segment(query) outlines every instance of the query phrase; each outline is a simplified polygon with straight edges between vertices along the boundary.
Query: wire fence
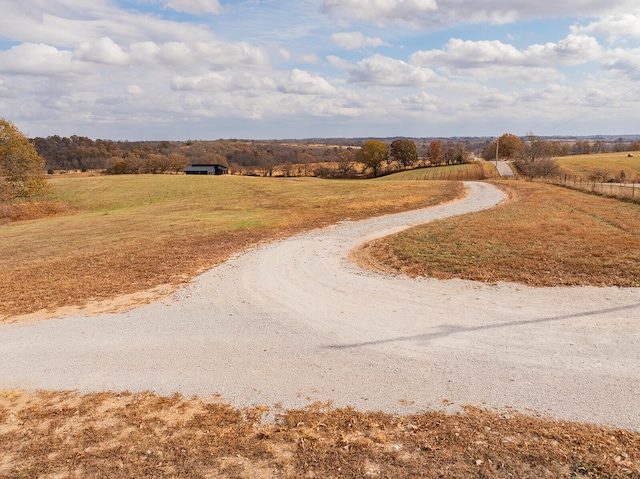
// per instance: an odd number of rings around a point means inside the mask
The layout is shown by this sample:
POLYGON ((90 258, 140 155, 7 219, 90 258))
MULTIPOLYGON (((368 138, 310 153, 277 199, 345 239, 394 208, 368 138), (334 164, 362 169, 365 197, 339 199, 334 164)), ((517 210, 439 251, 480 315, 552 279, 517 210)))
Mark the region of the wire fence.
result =
POLYGON ((600 182, 579 176, 564 174, 565 175, 534 179, 537 181, 558 185, 598 195, 622 199, 640 204, 640 183, 635 180, 631 182, 622 183, 608 182, 600 182))

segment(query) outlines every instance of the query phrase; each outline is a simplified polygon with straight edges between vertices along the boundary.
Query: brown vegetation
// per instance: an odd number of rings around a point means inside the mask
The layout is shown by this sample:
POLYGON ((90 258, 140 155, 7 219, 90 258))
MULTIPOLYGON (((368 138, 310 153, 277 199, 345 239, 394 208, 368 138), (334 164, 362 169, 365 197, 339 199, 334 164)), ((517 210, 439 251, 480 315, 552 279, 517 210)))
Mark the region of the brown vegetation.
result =
POLYGON ((377 263, 412 276, 429 276, 439 278, 461 278, 495 283, 500 281, 515 282, 536 286, 594 285, 599 286, 640 286, 640 206, 611 199, 598 197, 554 186, 535 183, 509 182, 497 184, 511 195, 512 200, 491 210, 444 220, 415 228, 392 237, 379 240, 366 246, 366 251, 377 263))
POLYGON ((276 411, 275 421, 262 421, 266 408, 238 410, 220 402, 184 398, 178 395, 163 397, 148 393, 128 394, 100 393, 81 396, 74 393, 42 393, 31 395, 18 391, 0 392, 0 476, 8 478, 101 477, 117 478, 156 477, 300 478, 307 477, 359 478, 364 477, 425 478, 456 477, 511 478, 640 478, 640 434, 603 427, 533 417, 511 412, 502 414, 471 408, 451 416, 439 411, 399 417, 377 412, 360 412, 349 408, 333 409, 326 405, 315 405, 303 410, 276 411))

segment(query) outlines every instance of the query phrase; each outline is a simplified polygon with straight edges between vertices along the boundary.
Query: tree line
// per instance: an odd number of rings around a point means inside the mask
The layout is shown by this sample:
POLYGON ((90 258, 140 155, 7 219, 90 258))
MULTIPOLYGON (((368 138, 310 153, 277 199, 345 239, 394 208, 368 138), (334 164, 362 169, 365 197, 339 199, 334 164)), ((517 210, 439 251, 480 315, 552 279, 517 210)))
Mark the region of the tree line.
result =
POLYGON ((62 137, 55 135, 44 138, 39 137, 30 140, 38 153, 45 161, 45 167, 49 174, 59 170, 70 171, 103 170, 109 174, 156 174, 178 172, 192 164, 221 164, 228 167, 236 174, 267 176, 278 174, 284 176, 314 176, 340 178, 384 174, 412 167, 463 163, 470 159, 466 143, 461 141, 432 140, 416 142, 408 139, 378 140, 345 139, 334 144, 327 140, 251 141, 247 140, 185 141, 150 141, 140 142, 96 140, 80 136, 62 137), (374 160, 357 152, 372 142, 383 145, 384 154, 380 155, 374 160))
POLYGON ((539 146, 544 148, 546 154, 552 157, 560 157, 565 156, 629 151, 636 151, 640 150, 640 141, 626 142, 623 138, 619 138, 614 141, 597 140, 593 141, 584 140, 572 141, 548 140, 529 134, 523 138, 509 133, 506 133, 499 138, 488 143, 484 147, 481 154, 482 158, 488 161, 498 158, 511 159, 515 158, 526 142, 534 138, 539 146))

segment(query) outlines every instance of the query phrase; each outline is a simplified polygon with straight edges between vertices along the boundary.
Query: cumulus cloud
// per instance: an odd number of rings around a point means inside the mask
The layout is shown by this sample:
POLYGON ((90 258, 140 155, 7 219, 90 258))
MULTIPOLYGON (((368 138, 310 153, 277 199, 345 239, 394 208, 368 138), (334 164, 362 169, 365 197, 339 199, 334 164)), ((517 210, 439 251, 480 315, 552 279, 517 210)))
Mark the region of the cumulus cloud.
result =
POLYGON ((210 72, 200 75, 187 77, 177 76, 171 80, 171 89, 179 91, 201 91, 232 92, 251 91, 267 93, 272 92, 300 95, 330 95, 336 92, 336 88, 321 76, 299 69, 294 69, 287 74, 273 71, 270 75, 261 75, 230 71, 220 72, 210 72))
POLYGON ((464 69, 484 68, 491 66, 547 67, 555 65, 578 65, 601 57, 603 50, 595 38, 583 35, 571 34, 566 38, 556 43, 537 44, 530 46, 525 50, 519 50, 513 46, 496 40, 490 41, 467 41, 455 38, 450 40, 442 50, 417 51, 411 57, 411 64, 419 66, 432 66, 436 65, 464 69))
POLYGON ((606 15, 602 18, 585 26, 573 26, 571 29, 574 34, 581 35, 594 35, 603 36, 612 41, 631 39, 636 39, 640 38, 640 13, 636 14, 630 13, 619 13, 621 14, 606 15))
POLYGON ((121 47, 108 37, 103 37, 97 42, 93 44, 86 42, 82 42, 76 49, 74 57, 79 60, 110 65, 126 65, 129 61, 129 55, 125 54, 121 47))
POLYGON ((511 0, 507 2, 503 0, 324 0, 322 9, 325 13, 348 20, 353 19, 368 21, 380 25, 395 23, 399 22, 409 24, 417 28, 443 27, 457 23, 481 23, 504 24, 524 19, 551 17, 567 15, 594 16, 637 9, 637 2, 633 0, 612 0, 605 2, 598 0, 568 0, 561 2, 554 0, 511 0))
POLYGON ((403 86, 422 87, 434 82, 438 77, 431 69, 418 67, 409 64, 404 61, 376 54, 357 63, 354 68, 350 71, 350 82, 355 83, 362 83, 386 86, 403 86))
POLYGON ((291 93, 305 95, 326 95, 335 93, 336 89, 330 83, 320 76, 312 74, 303 70, 293 69, 285 81, 279 86, 278 91, 285 93, 291 93))
POLYGON ((162 3, 165 7, 176 11, 193 14, 217 14, 222 12, 222 8, 218 0, 163 0, 162 3))
POLYGON ((80 62, 75 60, 72 52, 58 49, 49 45, 41 44, 23 43, 23 44, 15 46, 6 51, 0 51, 0 72, 17 74, 38 75, 67 75, 77 73, 87 73, 92 70, 80 62))
POLYGON ((338 33, 331 35, 330 40, 339 47, 346 50, 352 50, 383 46, 389 46, 391 45, 379 38, 375 38, 367 37, 360 32, 345 32, 341 33, 338 33))
POLYGON ((233 66, 262 67, 268 65, 268 59, 264 50, 244 42, 233 43, 216 41, 187 43, 183 42, 167 42, 159 44, 149 41, 132 43, 126 51, 107 36, 94 43, 83 42, 78 45, 74 53, 74 58, 79 61, 115 66, 140 65, 154 65, 183 66, 202 63, 217 68, 227 68, 233 66))

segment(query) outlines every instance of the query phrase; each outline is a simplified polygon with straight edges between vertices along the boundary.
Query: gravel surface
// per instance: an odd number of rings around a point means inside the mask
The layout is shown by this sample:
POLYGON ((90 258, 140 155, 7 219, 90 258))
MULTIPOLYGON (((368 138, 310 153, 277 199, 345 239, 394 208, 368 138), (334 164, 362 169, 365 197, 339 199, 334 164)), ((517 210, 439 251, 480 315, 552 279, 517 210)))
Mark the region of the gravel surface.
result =
POLYGON ((298 407, 317 400, 369 410, 406 413, 431 409, 448 410, 467 404, 500 409, 510 407, 526 412, 640 430, 640 288, 533 288, 510 284, 487 285, 463 280, 416 280, 363 271, 347 261, 348 252, 358 245, 418 223, 492 207, 503 199, 503 194, 490 184, 466 183, 470 193, 464 200, 415 212, 340 224, 257 248, 203 274, 171 298, 129 312, 92 317, 73 316, 34 323, 0 325, 0 388, 142 391, 205 396, 217 394, 237 407, 259 404, 298 407))

